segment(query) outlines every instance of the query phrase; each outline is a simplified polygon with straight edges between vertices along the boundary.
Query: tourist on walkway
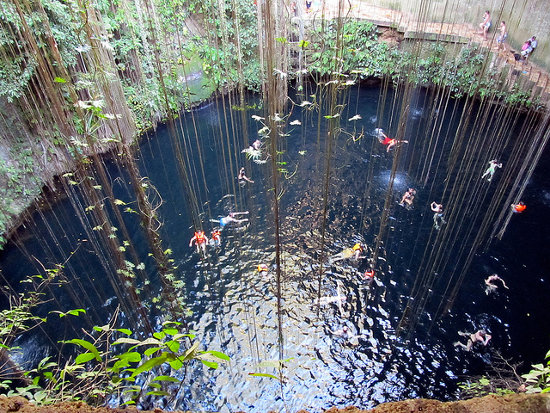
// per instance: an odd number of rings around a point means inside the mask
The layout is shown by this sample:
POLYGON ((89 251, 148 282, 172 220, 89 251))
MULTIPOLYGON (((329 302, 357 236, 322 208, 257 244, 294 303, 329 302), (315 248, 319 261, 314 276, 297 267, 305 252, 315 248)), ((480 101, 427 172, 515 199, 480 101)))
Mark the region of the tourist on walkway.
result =
POLYGON ((502 20, 500 28, 500 33, 497 38, 498 50, 502 50, 505 51, 505 41, 508 37, 507 28, 504 20, 503 22, 502 20))
POLYGON ((491 20, 490 11, 486 10, 483 17, 483 22, 479 24, 481 31, 479 34, 483 34, 484 40, 487 40, 487 36, 489 29, 491 26, 491 20))

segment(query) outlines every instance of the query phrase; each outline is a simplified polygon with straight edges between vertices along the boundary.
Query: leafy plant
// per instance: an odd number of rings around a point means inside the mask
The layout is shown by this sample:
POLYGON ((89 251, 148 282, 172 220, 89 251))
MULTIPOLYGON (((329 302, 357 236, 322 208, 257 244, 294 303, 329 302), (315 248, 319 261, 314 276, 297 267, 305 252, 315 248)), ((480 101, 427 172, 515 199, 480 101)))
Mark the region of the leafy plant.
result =
MULTIPOLYGON (((63 365, 59 365, 46 356, 37 367, 24 374, 32 380, 28 385, 9 390, 8 396, 20 395, 39 404, 48 404, 63 400, 83 400, 90 404, 101 404, 110 399, 118 404, 138 404, 143 407, 153 407, 158 398, 175 396, 183 385, 185 378, 181 368, 196 359, 210 369, 217 369, 220 363, 229 362, 229 357, 222 352, 210 350, 199 350, 199 342, 195 341, 195 334, 179 332, 180 322, 165 322, 160 330, 145 339, 130 338, 132 331, 113 327, 114 322, 105 326, 95 327, 93 332, 85 339, 78 338, 64 341, 63 343, 77 346, 81 351, 63 365)), ((12 385, 12 381, 4 381, 0 386, 8 388, 12 385)), ((82 309, 63 313, 75 315, 82 313, 82 309)))
POLYGON ((539 363, 539 364, 532 365, 532 369, 527 373, 520 376, 525 379, 525 383, 526 387, 528 393, 545 393, 550 392, 550 352, 549 350, 545 356, 546 364, 539 363))

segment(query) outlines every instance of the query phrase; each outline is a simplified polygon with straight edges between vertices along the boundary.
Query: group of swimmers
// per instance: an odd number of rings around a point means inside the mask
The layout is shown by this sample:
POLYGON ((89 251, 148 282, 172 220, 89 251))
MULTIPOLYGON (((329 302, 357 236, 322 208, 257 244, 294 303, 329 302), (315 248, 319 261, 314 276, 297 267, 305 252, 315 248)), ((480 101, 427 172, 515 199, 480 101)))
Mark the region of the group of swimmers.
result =
MULTIPOLYGON (((466 344, 458 341, 454 343, 454 346, 459 346, 467 351, 471 351, 475 345, 479 344, 483 346, 487 346, 492 337, 485 329, 480 329, 474 333, 470 333, 459 331, 458 334, 467 338, 466 344)), ((491 274, 488 278, 484 280, 485 286, 485 293, 488 295, 497 291, 498 287, 498 283, 501 283, 504 288, 509 289, 504 280, 496 274, 491 274)))
POLYGON ((242 212, 232 212, 228 215, 217 219, 211 219, 211 222, 219 223, 219 228, 212 231, 210 241, 203 230, 199 230, 195 232, 189 243, 189 247, 191 247, 195 244, 198 253, 206 254, 207 245, 210 244, 215 247, 219 247, 221 244, 221 230, 227 225, 231 223, 241 224, 248 221, 248 218, 237 219, 236 216, 247 215, 248 211, 242 212))

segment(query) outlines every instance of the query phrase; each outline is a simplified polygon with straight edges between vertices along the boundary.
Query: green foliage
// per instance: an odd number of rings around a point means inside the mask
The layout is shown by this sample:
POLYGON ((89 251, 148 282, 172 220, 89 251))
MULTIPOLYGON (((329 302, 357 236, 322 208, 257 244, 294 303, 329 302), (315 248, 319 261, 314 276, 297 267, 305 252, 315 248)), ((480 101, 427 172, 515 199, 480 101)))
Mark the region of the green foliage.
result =
POLYGON ((545 356, 546 364, 539 363, 539 364, 532 365, 532 369, 527 373, 521 376, 525 381, 526 387, 528 393, 545 393, 550 392, 550 352, 549 350, 545 356))
MULTIPOLYGON (((181 369, 193 360, 197 360, 207 367, 214 369, 218 368, 220 362, 224 363, 230 360, 228 356, 218 351, 201 351, 193 334, 179 332, 179 323, 169 322, 151 337, 144 339, 136 339, 127 337, 133 333, 127 329, 117 329, 109 325, 93 328, 97 335, 89 334, 90 339, 73 339, 62 343, 74 345, 85 351, 76 353, 74 361, 59 365, 48 358, 43 359, 36 368, 25 373, 32 381, 29 385, 9 390, 8 395, 21 395, 38 404, 49 404, 63 400, 83 400, 91 404, 101 404, 115 396, 121 404, 135 404, 154 403, 156 397, 170 396, 178 391, 184 375, 181 369), (160 375, 155 374, 159 369, 164 372, 160 375), (170 376, 163 373, 170 370, 170 376)), ((12 385, 12 381, 4 381, 0 386, 8 389, 12 385)))
POLYGON ((478 379, 473 381, 469 381, 461 383, 458 386, 461 392, 461 397, 464 398, 480 397, 485 396, 491 394, 498 395, 502 395, 511 394, 515 392, 508 389, 495 386, 491 380, 484 376, 482 377, 478 379))
POLYGON ((53 36, 53 40, 56 44, 62 59, 66 67, 74 66, 76 61, 78 41, 77 37, 78 29, 71 17, 68 4, 64 1, 50 0, 42 0, 39 8, 36 2, 27 3, 32 9, 21 9, 27 25, 22 24, 13 1, 0 0, 0 47, 4 52, 0 60, 0 96, 5 96, 10 102, 26 93, 29 82, 36 72, 37 62, 28 39, 25 35, 27 26, 31 32, 26 34, 30 37, 34 36, 36 42, 47 59, 55 60, 50 47, 49 36, 53 36), (14 34, 18 34, 17 38, 14 34))

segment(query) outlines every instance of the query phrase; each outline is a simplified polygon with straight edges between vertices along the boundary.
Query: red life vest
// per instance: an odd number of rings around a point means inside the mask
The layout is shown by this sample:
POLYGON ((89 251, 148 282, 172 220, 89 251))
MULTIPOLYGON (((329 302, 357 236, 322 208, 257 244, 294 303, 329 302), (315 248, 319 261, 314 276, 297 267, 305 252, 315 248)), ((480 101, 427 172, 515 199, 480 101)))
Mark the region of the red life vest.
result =
POLYGON ((204 231, 197 231, 199 232, 195 232, 195 236, 197 244, 201 244, 206 242, 206 238, 204 234, 204 231))
POLYGON ((366 272, 365 270, 364 277, 367 278, 373 278, 374 276, 374 270, 367 270, 366 272))
POLYGON ((216 231, 218 230, 212 232, 212 238, 215 240, 219 241, 220 239, 220 233, 221 235, 220 231, 216 231))
POLYGON ((518 204, 514 205, 514 207, 515 211, 520 213, 524 211, 526 209, 526 205, 524 204, 518 204))

